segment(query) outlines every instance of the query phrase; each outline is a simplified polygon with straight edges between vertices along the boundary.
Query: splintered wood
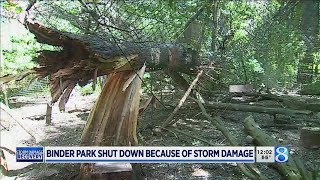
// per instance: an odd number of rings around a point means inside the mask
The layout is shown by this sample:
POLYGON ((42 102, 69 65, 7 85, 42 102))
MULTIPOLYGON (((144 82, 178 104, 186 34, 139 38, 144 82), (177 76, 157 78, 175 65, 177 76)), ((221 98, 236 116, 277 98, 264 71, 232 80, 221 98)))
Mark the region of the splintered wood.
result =
MULTIPOLYGON (((141 82, 141 77, 143 76, 145 69, 145 65, 136 73, 131 71, 127 71, 110 74, 98 99, 88 118, 88 120, 81 138, 81 145, 86 146, 133 146, 137 145, 136 130, 139 107, 141 82)), ((90 179, 99 174, 104 174, 109 173, 109 170, 97 169, 94 164, 82 164, 80 175, 82 179, 90 179)))

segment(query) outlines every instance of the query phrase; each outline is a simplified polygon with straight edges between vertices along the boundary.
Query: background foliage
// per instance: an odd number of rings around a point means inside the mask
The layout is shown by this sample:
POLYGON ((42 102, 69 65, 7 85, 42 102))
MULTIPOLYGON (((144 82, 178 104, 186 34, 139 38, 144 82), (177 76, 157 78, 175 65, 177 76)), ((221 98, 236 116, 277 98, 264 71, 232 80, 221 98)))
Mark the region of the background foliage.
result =
MULTIPOLYGON (((252 84, 257 88, 264 84, 271 88, 279 89, 297 87, 297 78, 299 67, 303 62, 308 51, 307 40, 302 36, 306 34, 300 27, 303 20, 304 6, 301 2, 281 1, 274 0, 270 1, 222 1, 204 0, 200 1, 192 0, 184 1, 176 0, 162 1, 137 1, 40 1, 32 10, 30 17, 46 25, 64 31, 82 34, 88 34, 93 33, 119 41, 162 43, 177 43, 200 52, 202 64, 214 64, 216 68, 206 74, 207 79, 205 87, 210 90, 217 88, 226 87, 230 84, 241 84, 248 83, 252 84)), ((1 29, 1 53, 2 57, 1 66, 2 75, 9 73, 13 74, 22 72, 35 66, 32 60, 40 49, 53 47, 41 45, 34 40, 33 36, 13 19, 27 7, 28 3, 17 1, 1 1, 2 12, 1 29)), ((146 73, 144 87, 156 90, 164 87, 171 88, 171 80, 158 73, 153 79, 150 75, 146 73)), ((319 68, 320 56, 319 51, 313 50, 312 55, 315 69, 319 68)), ((83 92, 91 91, 88 85, 83 92)), ((314 43, 318 41, 319 37, 315 37, 314 43)))

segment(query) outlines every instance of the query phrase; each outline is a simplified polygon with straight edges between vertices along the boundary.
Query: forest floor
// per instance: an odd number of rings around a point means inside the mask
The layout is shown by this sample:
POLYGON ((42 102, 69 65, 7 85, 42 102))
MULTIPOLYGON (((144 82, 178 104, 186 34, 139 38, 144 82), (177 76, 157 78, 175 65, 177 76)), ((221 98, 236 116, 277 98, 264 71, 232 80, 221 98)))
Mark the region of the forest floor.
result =
MULTIPOLYGON (((52 126, 45 126, 46 97, 31 98, 25 97, 16 98, 11 111, 16 119, 21 119, 21 124, 36 138, 35 142, 16 122, 11 120, 2 113, 1 118, 1 146, 9 148, 13 150, 18 146, 74 146, 79 145, 80 137, 88 115, 97 97, 97 94, 83 96, 73 93, 66 107, 66 112, 59 112, 58 108, 54 105, 52 117, 52 126)), ((252 145, 247 142, 243 125, 243 121, 248 115, 252 115, 258 124, 262 127, 282 144, 289 146, 290 152, 295 156, 300 158, 307 168, 320 167, 320 149, 314 150, 303 149, 299 144, 299 128, 288 128, 272 127, 273 121, 273 116, 264 114, 243 112, 213 110, 209 113, 213 115, 219 115, 224 118, 225 125, 229 130, 238 140, 239 144, 244 145, 252 145)), ((189 163, 161 163, 153 164, 142 164, 147 179, 155 180, 176 179, 249 179, 237 168, 235 163, 224 163, 226 164, 212 163, 195 164, 189 163)), ((173 94, 163 98, 164 104, 170 104, 169 108, 165 108, 158 103, 156 108, 151 106, 139 117, 138 132, 138 138, 141 146, 209 146, 198 140, 179 134, 164 130, 155 132, 155 128, 160 125, 174 109, 174 105, 178 103, 180 95, 173 94)), ((17 163, 14 155, 5 152, 10 175, 0 178, 4 179, 78 179, 79 168, 80 164, 66 163, 17 163)), ((201 114, 195 103, 188 101, 181 109, 176 116, 177 120, 173 127, 190 135, 204 139, 217 146, 222 146, 227 144, 223 135, 207 120, 201 114)), ((265 164, 257 164, 261 171, 270 179, 281 179, 276 171, 265 164)), ((297 116, 298 120, 309 119, 309 117, 303 116, 297 116)), ((265 102, 268 103, 272 105, 272 102, 265 102)))

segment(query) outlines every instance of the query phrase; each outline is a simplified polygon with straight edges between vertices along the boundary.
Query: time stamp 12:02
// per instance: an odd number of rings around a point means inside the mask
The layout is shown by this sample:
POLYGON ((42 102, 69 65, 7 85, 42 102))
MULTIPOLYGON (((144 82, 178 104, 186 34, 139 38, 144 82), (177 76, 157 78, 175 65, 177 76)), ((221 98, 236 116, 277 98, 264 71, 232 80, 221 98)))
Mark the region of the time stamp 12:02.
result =
POLYGON ((256 162, 274 163, 275 162, 287 162, 288 160, 288 147, 284 146, 275 146, 277 147, 271 146, 264 147, 262 146, 257 146, 256 149, 256 162))

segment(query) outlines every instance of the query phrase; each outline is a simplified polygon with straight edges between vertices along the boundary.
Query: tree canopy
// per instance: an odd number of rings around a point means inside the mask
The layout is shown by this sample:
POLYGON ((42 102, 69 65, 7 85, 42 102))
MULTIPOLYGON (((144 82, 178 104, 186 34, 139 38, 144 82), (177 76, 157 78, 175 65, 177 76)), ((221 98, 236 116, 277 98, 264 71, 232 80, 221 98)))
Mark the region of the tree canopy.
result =
MULTIPOLYGON (((40 23, 49 28, 82 36, 101 38, 115 44, 130 43, 132 47, 153 46, 160 43, 164 46, 175 44, 197 51, 200 55, 202 64, 208 64, 212 63, 221 65, 221 72, 214 72, 215 75, 223 73, 221 81, 228 83, 250 83, 256 86, 264 84, 273 88, 284 87, 294 87, 296 82, 311 76, 309 83, 316 80, 319 67, 319 14, 318 2, 314 1, 224 1, 174 1, 85 1, 40 1, 34 4, 26 4, 13 1, 2 2, 3 15, 2 24, 22 11, 22 7, 28 6, 28 18, 40 23)), ((3 68, 8 69, 7 64, 3 68)))

